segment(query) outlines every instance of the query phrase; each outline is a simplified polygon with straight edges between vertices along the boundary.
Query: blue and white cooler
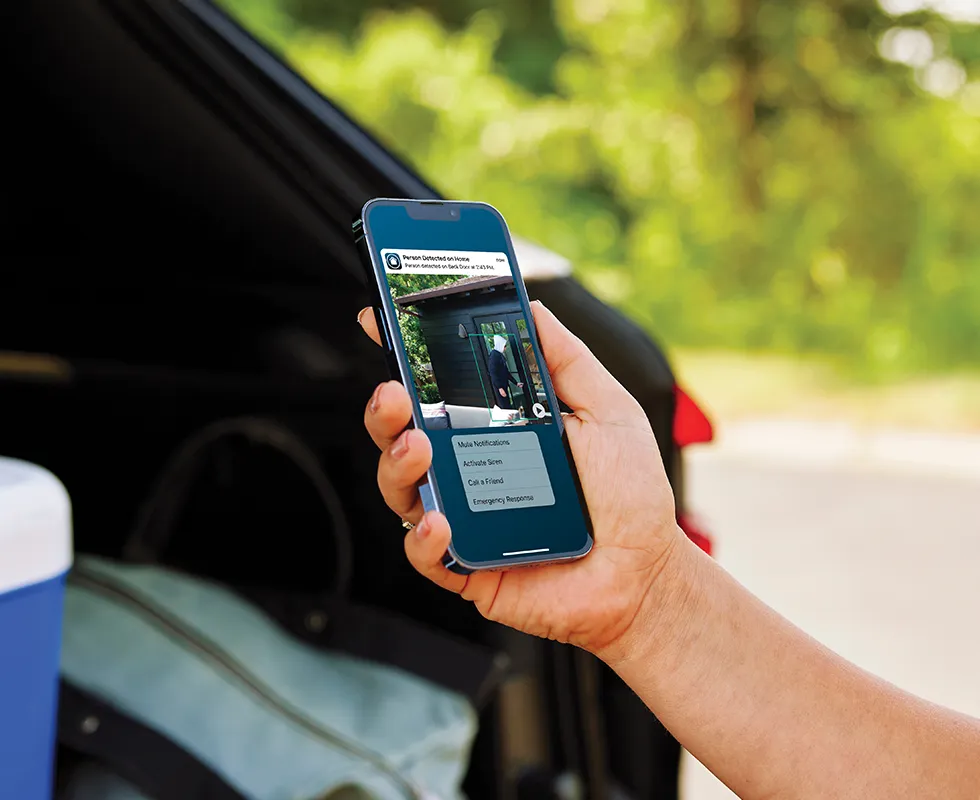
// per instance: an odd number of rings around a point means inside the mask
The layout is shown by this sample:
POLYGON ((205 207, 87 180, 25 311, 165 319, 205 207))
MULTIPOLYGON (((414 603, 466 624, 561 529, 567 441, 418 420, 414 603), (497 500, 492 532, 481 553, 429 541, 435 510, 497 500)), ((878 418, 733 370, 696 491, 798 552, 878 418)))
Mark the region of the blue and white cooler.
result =
POLYGON ((72 560, 71 515, 69 498, 63 485, 49 471, 22 461, 0 458, 0 797, 21 800, 51 800, 56 724, 58 676, 65 577, 72 560))

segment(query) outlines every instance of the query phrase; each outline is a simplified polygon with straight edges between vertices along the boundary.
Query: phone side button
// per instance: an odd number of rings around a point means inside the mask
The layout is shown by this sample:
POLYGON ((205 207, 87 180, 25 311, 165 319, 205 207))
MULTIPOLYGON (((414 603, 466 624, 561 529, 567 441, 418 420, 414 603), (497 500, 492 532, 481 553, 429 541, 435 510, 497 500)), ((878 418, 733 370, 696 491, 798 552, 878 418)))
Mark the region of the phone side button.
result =
POLYGON ((419 486, 419 492, 423 507, 425 512, 436 510, 436 505, 433 493, 431 487, 428 483, 426 483, 419 486))
POLYGON ((398 361, 391 343, 391 336, 386 325, 380 308, 376 306, 374 310, 376 323, 381 340, 381 344, 389 374, 390 379, 402 382, 398 361))
POLYGON ((382 346, 385 350, 386 354, 391 354, 393 351, 389 333, 384 318, 383 314, 379 308, 375 306, 374 310, 376 323, 382 342, 382 346))

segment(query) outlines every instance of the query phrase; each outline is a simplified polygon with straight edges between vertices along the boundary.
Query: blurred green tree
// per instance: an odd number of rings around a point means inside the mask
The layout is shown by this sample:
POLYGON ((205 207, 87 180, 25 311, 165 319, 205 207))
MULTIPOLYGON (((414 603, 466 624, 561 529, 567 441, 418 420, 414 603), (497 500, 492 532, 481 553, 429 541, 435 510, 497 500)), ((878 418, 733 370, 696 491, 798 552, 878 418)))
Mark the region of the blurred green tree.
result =
POLYGON ((875 374, 980 363, 980 9, 941 0, 728 0, 554 0, 551 5, 502 0, 490 10, 476 0, 370 0, 357 6, 307 0, 224 0, 228 8, 450 196, 486 199, 499 207, 515 230, 570 257, 584 283, 660 335, 684 344, 832 353, 875 374))

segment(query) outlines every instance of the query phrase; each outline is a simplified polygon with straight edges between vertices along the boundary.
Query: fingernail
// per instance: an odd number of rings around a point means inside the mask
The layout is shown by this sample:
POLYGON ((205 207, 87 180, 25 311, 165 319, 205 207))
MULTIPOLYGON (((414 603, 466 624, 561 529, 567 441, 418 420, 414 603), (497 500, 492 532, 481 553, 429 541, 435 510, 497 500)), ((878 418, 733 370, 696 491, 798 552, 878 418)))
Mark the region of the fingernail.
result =
POLYGON ((400 436, 395 441, 392 445, 390 451, 392 457, 396 459, 402 458, 409 450, 408 436, 409 432, 407 431, 400 436))
POLYGON ((429 535, 431 528, 429 521, 428 514, 425 514, 414 528, 414 532, 418 540, 424 540, 429 535))
POLYGON ((366 307, 360 310, 357 315, 357 323, 363 327, 363 323, 362 319, 364 315, 369 309, 366 307))
POLYGON ((374 415, 378 410, 380 406, 380 398, 384 385, 385 384, 379 384, 372 395, 369 404, 369 412, 374 415))

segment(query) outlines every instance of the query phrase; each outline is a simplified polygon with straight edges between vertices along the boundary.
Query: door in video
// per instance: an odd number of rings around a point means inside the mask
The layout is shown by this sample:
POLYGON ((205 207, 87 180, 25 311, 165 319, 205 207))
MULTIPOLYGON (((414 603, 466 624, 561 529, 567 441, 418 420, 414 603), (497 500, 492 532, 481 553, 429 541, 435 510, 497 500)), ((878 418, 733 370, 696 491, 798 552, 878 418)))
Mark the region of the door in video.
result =
POLYGON ((520 313, 504 313, 474 319, 480 334, 487 366, 487 376, 492 404, 496 404, 500 409, 518 411, 518 418, 527 421, 545 421, 550 418, 550 411, 526 322, 520 313))
POLYGON ((528 376, 531 380, 529 384, 533 395, 532 406, 536 403, 538 407, 546 409, 546 416, 551 417, 547 410, 548 403, 546 393, 541 379, 540 372, 525 319, 521 316, 517 315, 514 321, 518 334, 518 338, 526 365, 528 376))

